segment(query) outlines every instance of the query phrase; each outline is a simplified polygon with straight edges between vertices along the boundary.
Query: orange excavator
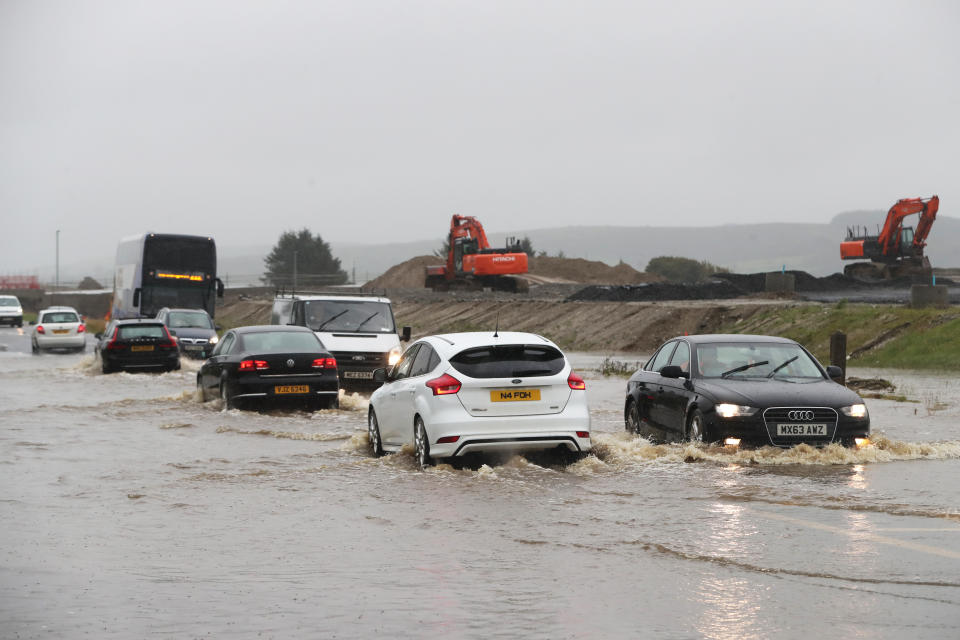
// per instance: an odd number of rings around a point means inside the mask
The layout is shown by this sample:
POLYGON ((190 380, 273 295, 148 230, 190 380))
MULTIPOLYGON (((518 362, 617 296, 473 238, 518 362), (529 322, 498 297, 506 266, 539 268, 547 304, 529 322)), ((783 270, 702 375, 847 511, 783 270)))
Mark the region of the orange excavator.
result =
POLYGON ((848 226, 846 239, 841 243, 841 259, 846 260, 868 260, 871 262, 856 262, 845 266, 844 275, 866 279, 882 279, 918 275, 929 276, 932 272, 929 260, 924 254, 924 247, 939 207, 939 197, 934 195, 929 198, 916 198, 902 199, 890 208, 883 227, 877 235, 868 235, 866 228, 848 226), (904 218, 913 214, 921 214, 916 229, 903 226, 904 218))
POLYGON ((478 289, 489 288, 502 291, 521 292, 528 290, 527 282, 515 276, 528 272, 528 257, 514 238, 507 238, 507 248, 491 248, 483 227, 475 217, 453 215, 450 226, 446 265, 426 266, 425 286, 438 291, 453 289, 478 289))

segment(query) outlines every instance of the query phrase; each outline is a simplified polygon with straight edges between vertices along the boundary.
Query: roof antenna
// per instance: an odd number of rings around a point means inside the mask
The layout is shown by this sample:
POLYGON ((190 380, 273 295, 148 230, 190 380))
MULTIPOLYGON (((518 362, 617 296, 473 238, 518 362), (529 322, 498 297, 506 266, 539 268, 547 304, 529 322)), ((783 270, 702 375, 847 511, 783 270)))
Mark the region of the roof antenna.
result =
POLYGON ((498 310, 497 314, 495 330, 493 337, 499 337, 498 335, 499 321, 499 312, 498 310))

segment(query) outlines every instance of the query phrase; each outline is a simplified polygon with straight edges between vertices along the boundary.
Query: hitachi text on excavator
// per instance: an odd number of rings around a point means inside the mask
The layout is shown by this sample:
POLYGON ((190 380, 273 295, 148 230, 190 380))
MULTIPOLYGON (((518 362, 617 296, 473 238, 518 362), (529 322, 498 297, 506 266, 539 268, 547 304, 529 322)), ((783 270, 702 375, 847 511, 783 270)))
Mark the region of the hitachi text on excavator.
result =
POLYGON ((528 256, 514 239, 507 238, 507 248, 492 248, 481 224, 475 217, 453 215, 450 227, 446 264, 426 267, 425 286, 438 291, 454 288, 465 289, 490 289, 513 292, 523 292, 528 290, 528 282, 515 276, 528 272, 528 256))

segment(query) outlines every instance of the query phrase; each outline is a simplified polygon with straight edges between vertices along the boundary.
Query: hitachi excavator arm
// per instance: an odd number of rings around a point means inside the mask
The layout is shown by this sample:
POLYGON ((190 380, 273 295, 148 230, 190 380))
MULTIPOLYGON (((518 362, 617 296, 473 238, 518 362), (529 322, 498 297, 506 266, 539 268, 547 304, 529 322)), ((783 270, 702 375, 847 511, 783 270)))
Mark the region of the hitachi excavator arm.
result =
POLYGON ((885 223, 878 238, 883 255, 892 255, 898 252, 904 218, 915 213, 921 213, 920 220, 914 234, 913 247, 921 250, 926 244, 926 238, 935 219, 939 204, 939 197, 935 195, 927 199, 920 198, 902 199, 892 206, 888 213, 885 223))

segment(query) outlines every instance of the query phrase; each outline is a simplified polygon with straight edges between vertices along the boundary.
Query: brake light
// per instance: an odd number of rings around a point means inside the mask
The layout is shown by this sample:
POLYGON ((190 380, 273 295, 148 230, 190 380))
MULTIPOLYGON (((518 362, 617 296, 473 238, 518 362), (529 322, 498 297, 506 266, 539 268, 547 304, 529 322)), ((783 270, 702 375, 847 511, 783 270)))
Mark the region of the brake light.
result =
POLYGON ((161 347, 172 348, 176 348, 177 345, 175 340, 170 334, 166 326, 163 324, 163 328, 166 335, 166 342, 162 342, 157 345, 161 347))
POLYGON ((119 327, 115 327, 114 333, 107 345, 107 349, 115 350, 116 349, 124 349, 126 345, 122 344, 117 344, 118 335, 119 331, 119 327))
POLYGON ((452 394, 458 393, 461 387, 461 382, 448 374, 443 374, 442 376, 430 380, 425 383, 427 387, 433 389, 433 396, 452 394))
POLYGON ((332 357, 328 358, 318 358, 313 361, 312 367, 318 369, 336 369, 337 367, 336 359, 332 357))
POLYGON ((45 330, 43 326, 42 325, 38 325, 36 329, 37 333, 41 334, 45 334, 45 330))
POLYGON ((269 364, 263 360, 244 360, 240 362, 239 371, 253 371, 255 370, 260 371, 269 369, 269 364))
POLYGON ((569 387, 574 390, 585 390, 586 386, 584 380, 578 375, 574 372, 573 371, 569 374, 567 382, 569 387))
POLYGON ((77 326, 77 333, 84 333, 85 331, 85 325, 81 324, 77 326))

